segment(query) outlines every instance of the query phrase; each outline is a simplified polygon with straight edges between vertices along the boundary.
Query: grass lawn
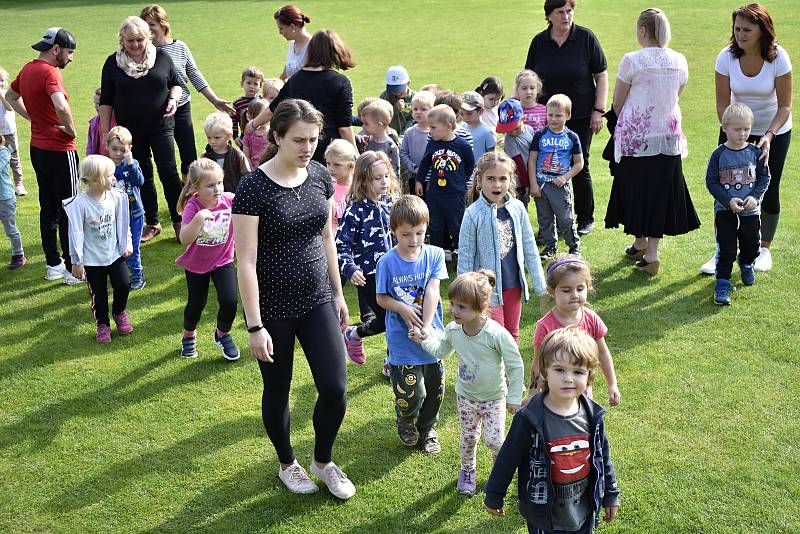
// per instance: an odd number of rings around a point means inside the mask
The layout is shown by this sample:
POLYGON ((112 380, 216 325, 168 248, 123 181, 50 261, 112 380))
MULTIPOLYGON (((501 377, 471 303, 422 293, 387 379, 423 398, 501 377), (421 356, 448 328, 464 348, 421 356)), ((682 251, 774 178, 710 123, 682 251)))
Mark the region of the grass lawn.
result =
MULTIPOLYGON (((131 295, 129 308, 135 333, 108 346, 96 345, 86 290, 43 281, 44 261, 39 244, 35 178, 27 158, 28 124, 18 118, 28 194, 19 201, 18 221, 30 262, 21 272, 0 272, 0 532, 202 531, 337 532, 525 532, 513 486, 506 502, 508 517, 491 519, 483 510, 482 494, 469 499, 454 492, 458 466, 458 422, 454 405, 454 360, 448 361, 449 383, 439 426, 444 451, 433 459, 404 448, 395 436, 391 390, 379 375, 385 340, 369 340, 367 365, 349 368, 349 407, 336 447, 336 458, 357 486, 357 496, 343 504, 324 490, 310 497, 289 494, 277 478, 277 460, 260 420, 261 381, 255 361, 246 354, 239 363, 225 364, 212 341, 214 304, 203 317, 196 361, 183 361, 177 354, 186 289, 183 273, 173 262, 181 251, 169 231, 142 249, 148 287, 131 295)), ((653 533, 800 532, 800 412, 796 384, 800 369, 800 325, 795 270, 800 261, 798 141, 787 158, 782 189, 784 211, 774 245, 775 269, 759 276, 755 286, 734 292, 732 307, 718 308, 712 302, 713 279, 696 274, 713 251, 712 200, 704 186, 704 165, 718 138, 713 96, 713 62, 729 36, 730 13, 742 0, 662 1, 673 25, 673 47, 688 57, 691 78, 681 102, 690 149, 684 171, 703 225, 697 232, 663 242, 662 272, 653 279, 634 271, 621 252, 631 241, 620 232, 601 229, 611 179, 600 154, 608 135, 600 134, 592 146, 598 228, 581 246, 595 273, 594 307, 609 327, 608 341, 616 363, 623 403, 609 412, 606 422, 622 493, 619 518, 600 532, 653 533)), ((380 93, 386 66, 399 63, 408 66, 414 87, 433 81, 460 91, 472 89, 487 75, 499 75, 508 85, 524 62, 530 38, 544 27, 540 1, 517 3, 464 1, 342 2, 305 1, 300 5, 314 20, 309 29, 336 28, 356 52, 358 67, 349 73, 358 99, 380 93)), ((70 28, 79 42, 74 61, 64 72, 83 149, 102 61, 116 49, 118 23, 145 3, 67 0, 5 0, 0 7, 1 63, 13 75, 36 53, 29 48, 49 26, 70 28)), ((271 77, 279 74, 287 50, 270 15, 280 4, 249 1, 175 1, 166 3, 175 36, 186 41, 217 94, 232 100, 240 95, 239 76, 244 66, 257 64, 271 77)), ((579 1, 575 21, 594 29, 606 52, 612 81, 621 55, 636 48, 634 19, 650 2, 627 0, 579 1)), ((292 395, 293 440, 301 462, 307 466, 314 441, 310 416, 316 392, 307 367, 298 351, 292 395)), ((769 1, 781 44, 800 63, 800 15, 795 0, 769 1)), ((529 361, 537 304, 525 306, 521 337, 524 358, 529 361)), ((481 447, 478 468, 480 489, 491 470, 489 452, 481 447)), ((209 103, 193 92, 195 125, 211 110, 209 103)), ((0 237, 0 258, 5 264, 11 254, 8 240, 0 237)), ((239 320, 233 335, 243 348, 247 338, 239 320)), ((595 388, 597 400, 606 405, 602 378, 595 388)), ((352 312, 358 310, 352 286, 346 290, 352 312)), ((198 147, 206 144, 198 127, 198 147)))

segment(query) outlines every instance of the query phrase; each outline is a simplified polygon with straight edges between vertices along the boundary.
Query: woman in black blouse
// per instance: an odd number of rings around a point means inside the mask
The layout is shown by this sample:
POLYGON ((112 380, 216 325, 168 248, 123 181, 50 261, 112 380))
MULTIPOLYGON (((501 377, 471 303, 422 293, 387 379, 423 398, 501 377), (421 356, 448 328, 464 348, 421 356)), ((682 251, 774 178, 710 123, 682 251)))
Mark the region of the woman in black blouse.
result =
POLYGON ((298 463, 290 442, 289 429, 289 399, 295 341, 299 339, 319 393, 313 415, 315 446, 310 472, 325 482, 335 496, 345 500, 355 493, 355 488, 338 466, 332 462, 332 448, 346 409, 345 347, 342 332, 350 320, 341 287, 331 217, 334 211, 332 179, 325 167, 310 159, 317 146, 323 115, 306 101, 289 98, 277 107, 270 123, 270 145, 261 165, 240 181, 233 206, 239 288, 247 322, 250 352, 258 361, 263 380, 262 417, 266 431, 275 448, 280 464, 279 477, 291 492, 312 493, 319 489, 298 463))
POLYGON ((119 32, 119 49, 108 57, 102 70, 100 106, 101 140, 104 140, 111 124, 112 112, 117 124, 130 130, 133 138, 132 154, 138 161, 144 176, 144 183, 140 190, 145 213, 145 225, 141 241, 148 241, 160 233, 161 229, 158 219, 158 201, 150 156, 151 150, 156 164, 175 231, 179 236, 181 216, 175 210, 182 186, 176 166, 174 151, 174 117, 182 92, 178 76, 172 61, 163 51, 157 50, 151 41, 151 34, 147 23, 139 17, 131 16, 123 20, 119 32))
POLYGON ((269 121, 272 114, 281 102, 289 98, 306 100, 323 114, 324 123, 313 159, 324 164, 324 153, 329 143, 334 139, 341 138, 351 142, 355 147, 355 137, 352 130, 353 94, 350 79, 333 69, 346 70, 355 67, 351 52, 335 31, 329 30, 318 30, 312 37, 308 45, 306 62, 304 67, 290 78, 270 105, 269 109, 265 110, 254 119, 248 122, 247 128, 248 132, 269 121))
POLYGON ((574 24, 573 17, 576 0, 545 0, 544 9, 548 27, 533 38, 528 53, 525 68, 535 71, 542 80, 543 85, 539 101, 544 104, 554 94, 566 94, 572 101, 572 115, 566 126, 579 136, 582 146, 584 165, 582 171, 572 179, 575 211, 579 234, 584 235, 591 232, 593 224, 594 202, 592 184, 589 168, 589 155, 592 137, 602 129, 608 90, 607 67, 605 55, 595 35, 587 28, 574 24))

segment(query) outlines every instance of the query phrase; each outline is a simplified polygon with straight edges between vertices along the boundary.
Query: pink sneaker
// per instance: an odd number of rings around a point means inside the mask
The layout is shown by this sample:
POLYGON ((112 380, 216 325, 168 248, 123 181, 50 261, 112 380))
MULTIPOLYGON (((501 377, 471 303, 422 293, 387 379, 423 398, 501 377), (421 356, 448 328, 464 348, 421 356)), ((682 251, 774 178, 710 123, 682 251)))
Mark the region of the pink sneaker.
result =
POLYGON ((344 334, 344 338, 349 359, 354 363, 358 365, 363 365, 366 360, 363 344, 363 340, 352 337, 355 333, 355 327, 349 327, 344 334))
POLYGON ((96 341, 100 343, 109 343, 112 341, 111 330, 109 325, 101 324, 97 326, 96 337, 96 341))
POLYGON ((132 332, 133 328, 126 311, 122 311, 119 315, 113 315, 113 318, 116 324, 119 335, 126 335, 132 332))

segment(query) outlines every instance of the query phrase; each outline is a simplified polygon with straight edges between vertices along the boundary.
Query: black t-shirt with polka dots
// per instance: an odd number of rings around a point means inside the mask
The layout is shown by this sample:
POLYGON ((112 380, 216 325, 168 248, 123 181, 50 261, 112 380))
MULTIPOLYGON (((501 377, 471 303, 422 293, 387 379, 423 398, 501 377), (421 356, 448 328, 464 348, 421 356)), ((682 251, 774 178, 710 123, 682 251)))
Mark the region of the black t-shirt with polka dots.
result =
POLYGON ((325 167, 312 160, 307 167, 308 177, 301 185, 292 189, 275 184, 259 167, 242 178, 237 188, 232 213, 259 217, 256 271, 259 289, 260 311, 263 319, 284 319, 300 317, 322 304, 333 300, 322 234, 328 215, 328 200, 334 192, 331 176, 325 167))

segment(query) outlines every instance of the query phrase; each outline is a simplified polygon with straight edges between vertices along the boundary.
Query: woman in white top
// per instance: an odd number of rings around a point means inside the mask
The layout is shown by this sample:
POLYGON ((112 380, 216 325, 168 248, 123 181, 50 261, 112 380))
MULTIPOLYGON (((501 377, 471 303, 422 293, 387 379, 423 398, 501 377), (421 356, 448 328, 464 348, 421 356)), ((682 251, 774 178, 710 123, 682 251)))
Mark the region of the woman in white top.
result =
POLYGON ((312 36, 305 27, 305 23, 310 23, 311 19, 306 15, 295 5, 287 5, 282 7, 273 14, 280 34, 289 42, 286 64, 279 78, 284 82, 305 66, 308 45, 312 36))
POLYGON ((617 167, 605 220, 606 228, 614 228, 622 224, 626 233, 635 236, 633 244, 625 252, 628 257, 640 260, 635 264, 638 270, 654 276, 660 267, 658 248, 662 235, 681 235, 698 228, 700 223, 689 194, 682 171, 682 160, 688 153, 687 142, 681 128, 681 114, 678 99, 688 79, 688 65, 683 55, 667 47, 671 34, 668 19, 661 10, 652 8, 641 12, 637 22, 637 36, 642 49, 625 54, 620 63, 614 92, 613 107, 619 118, 614 133, 614 156, 617 167))
MULTIPOLYGON (((718 56, 715 68, 716 108, 719 120, 729 104, 737 102, 743 103, 750 107, 754 115, 754 120, 749 141, 762 148, 762 158, 768 158, 771 180, 761 206, 761 247, 754 265, 757 271, 771 270, 772 262, 770 247, 776 231, 780 211, 779 190, 781 176, 791 139, 792 77, 792 66, 787 52, 777 44, 773 22, 767 10, 760 4, 752 3, 733 11, 730 44, 718 56)), ((713 275, 716 264, 716 256, 700 269, 713 275)), ((725 134, 720 130, 719 144, 726 142, 725 134)))

